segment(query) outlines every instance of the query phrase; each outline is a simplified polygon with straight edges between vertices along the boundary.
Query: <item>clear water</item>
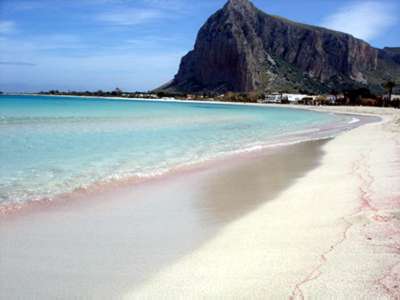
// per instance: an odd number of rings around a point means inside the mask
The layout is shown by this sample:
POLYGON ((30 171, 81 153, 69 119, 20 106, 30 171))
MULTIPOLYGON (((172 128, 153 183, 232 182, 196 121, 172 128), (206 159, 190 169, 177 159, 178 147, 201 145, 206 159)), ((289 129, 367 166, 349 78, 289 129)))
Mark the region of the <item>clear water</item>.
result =
POLYGON ((338 121, 339 117, 327 114, 289 109, 216 104, 183 103, 89 99, 62 97, 0 96, 0 204, 19 203, 46 198, 50 199, 60 194, 87 187, 93 184, 134 177, 152 176, 166 172, 179 166, 214 158, 225 154, 252 148, 288 134, 338 121))

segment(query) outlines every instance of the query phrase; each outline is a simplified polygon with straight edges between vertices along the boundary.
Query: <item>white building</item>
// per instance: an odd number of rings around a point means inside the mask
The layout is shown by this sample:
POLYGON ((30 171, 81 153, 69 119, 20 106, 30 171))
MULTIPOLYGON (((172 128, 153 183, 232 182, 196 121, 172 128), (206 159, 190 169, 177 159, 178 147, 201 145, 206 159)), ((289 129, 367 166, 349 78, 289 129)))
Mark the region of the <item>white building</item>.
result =
POLYGON ((301 101, 306 98, 310 98, 314 99, 317 97, 304 94, 293 94, 285 93, 281 94, 277 93, 272 93, 274 94, 266 95, 265 94, 265 98, 264 102, 267 103, 280 103, 283 101, 287 101, 291 103, 297 103, 301 101))
POLYGON ((282 94, 276 93, 272 93, 274 94, 266 95, 265 96, 265 97, 263 101, 261 102, 268 103, 281 103, 282 98, 281 95, 282 94))
MULTIPOLYGON (((400 100, 400 94, 392 94, 391 100, 393 101, 398 100, 400 100)), ((388 95, 385 95, 384 98, 387 99, 388 99, 388 95)))

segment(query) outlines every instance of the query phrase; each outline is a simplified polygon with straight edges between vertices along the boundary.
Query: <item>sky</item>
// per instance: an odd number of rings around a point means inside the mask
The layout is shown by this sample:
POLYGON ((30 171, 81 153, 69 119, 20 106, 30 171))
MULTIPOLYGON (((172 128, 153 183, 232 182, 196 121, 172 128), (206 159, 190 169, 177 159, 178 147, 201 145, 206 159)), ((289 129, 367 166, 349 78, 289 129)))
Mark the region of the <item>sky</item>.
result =
MULTIPOLYGON (((112 90, 118 87, 125 91, 145 91, 153 89, 171 80, 178 69, 181 57, 192 49, 198 30, 211 14, 224 5, 225 0, 19 0, 0 0, 0 91, 11 92, 34 92, 53 89, 64 90, 112 90)), ((373 46, 381 48, 387 46, 400 47, 400 2, 395 0, 253 0, 256 6, 268 13, 285 17, 296 21, 325 27, 349 33, 368 42, 373 46)))

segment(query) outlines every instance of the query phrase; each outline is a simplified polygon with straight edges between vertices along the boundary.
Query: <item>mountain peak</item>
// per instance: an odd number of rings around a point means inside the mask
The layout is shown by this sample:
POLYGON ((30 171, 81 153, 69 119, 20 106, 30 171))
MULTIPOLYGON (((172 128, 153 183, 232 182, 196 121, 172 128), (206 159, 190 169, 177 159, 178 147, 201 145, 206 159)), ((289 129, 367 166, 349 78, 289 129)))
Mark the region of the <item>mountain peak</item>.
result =
POLYGON ((248 0, 230 0, 226 3, 225 8, 226 9, 231 9, 240 11, 247 10, 251 10, 255 9, 255 6, 248 0))
POLYGON ((334 89, 340 91, 351 87, 370 86, 378 89, 386 78, 400 78, 400 62, 397 49, 378 50, 366 43, 347 34, 294 22, 280 17, 273 17, 260 11, 248 0, 229 0, 221 10, 211 16, 202 27, 197 37, 194 49, 182 58, 179 70, 171 84, 164 90, 187 92, 207 92, 224 93, 228 91, 240 92, 255 91, 283 91, 293 92, 306 91, 314 93, 325 93, 334 89))
POLYGON ((227 5, 231 5, 235 6, 242 5, 240 6, 246 5, 250 5, 248 4, 252 5, 250 1, 248 0, 228 0, 227 5))

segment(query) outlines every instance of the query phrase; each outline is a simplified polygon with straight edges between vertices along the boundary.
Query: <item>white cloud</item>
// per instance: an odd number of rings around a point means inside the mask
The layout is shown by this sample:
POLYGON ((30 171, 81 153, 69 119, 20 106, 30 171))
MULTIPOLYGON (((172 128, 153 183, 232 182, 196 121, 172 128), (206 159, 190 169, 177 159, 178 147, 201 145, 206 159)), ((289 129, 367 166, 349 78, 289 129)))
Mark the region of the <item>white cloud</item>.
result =
POLYGON ((336 12, 324 19, 321 26, 335 30, 348 33, 358 38, 370 41, 379 36, 384 34, 386 29, 395 24, 397 20, 394 7, 393 5, 387 2, 369 1, 361 1, 359 2, 353 2, 343 7, 336 12))
POLYGON ((126 10, 116 11, 99 14, 97 17, 98 20, 103 21, 109 23, 113 25, 123 26, 127 26, 136 25, 148 22, 154 20, 162 18, 163 16, 162 12, 158 10, 154 9, 128 9, 126 10))
POLYGON ((169 19, 184 15, 187 11, 187 7, 183 0, 105 0, 85 0, 88 1, 104 1, 111 5, 112 9, 98 14, 95 18, 99 21, 118 26, 132 26, 156 21, 162 19, 169 19))
POLYGON ((129 47, 137 49, 163 49, 172 47, 177 48, 182 41, 180 37, 176 35, 165 36, 163 37, 154 35, 145 36, 137 37, 132 39, 128 39, 121 45, 128 49, 129 47))
POLYGON ((15 23, 11 21, 0 21, 0 34, 6 34, 11 33, 15 31, 16 27, 15 23))

